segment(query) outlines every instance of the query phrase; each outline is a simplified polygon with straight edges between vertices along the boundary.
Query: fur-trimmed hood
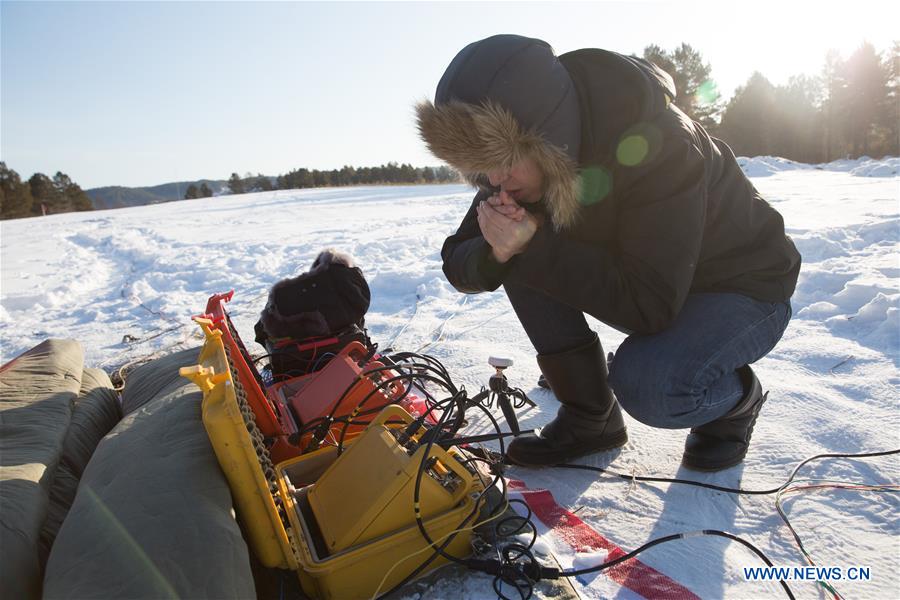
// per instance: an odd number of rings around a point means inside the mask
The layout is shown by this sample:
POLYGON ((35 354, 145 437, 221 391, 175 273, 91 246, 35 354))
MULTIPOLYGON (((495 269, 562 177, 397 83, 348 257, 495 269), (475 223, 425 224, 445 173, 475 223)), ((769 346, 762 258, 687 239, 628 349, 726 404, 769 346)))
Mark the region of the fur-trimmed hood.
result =
POLYGON ((453 100, 438 107, 426 100, 416 106, 418 130, 432 154, 454 167, 473 185, 484 184, 484 174, 490 171, 509 168, 526 158, 534 160, 544 174, 544 201, 554 226, 557 230, 570 228, 578 217, 580 183, 576 162, 562 149, 550 143, 535 130, 525 130, 510 112, 495 102, 487 101, 477 105, 453 100))
POLYGON ((650 121, 667 108, 676 95, 671 76, 645 60, 598 49, 579 50, 556 57, 544 42, 511 36, 496 36, 468 46, 452 62, 439 83, 434 102, 424 101, 416 106, 418 130, 432 153, 458 170, 471 184, 483 183, 486 171, 507 168, 526 157, 532 158, 544 173, 544 204, 556 230, 571 229, 578 221, 582 205, 592 205, 603 198, 594 180, 584 168, 597 167, 611 177, 616 165, 616 148, 623 135, 635 124, 650 121), (573 134, 571 127, 577 124, 579 132, 573 134), (514 52, 511 59, 504 49, 514 52))

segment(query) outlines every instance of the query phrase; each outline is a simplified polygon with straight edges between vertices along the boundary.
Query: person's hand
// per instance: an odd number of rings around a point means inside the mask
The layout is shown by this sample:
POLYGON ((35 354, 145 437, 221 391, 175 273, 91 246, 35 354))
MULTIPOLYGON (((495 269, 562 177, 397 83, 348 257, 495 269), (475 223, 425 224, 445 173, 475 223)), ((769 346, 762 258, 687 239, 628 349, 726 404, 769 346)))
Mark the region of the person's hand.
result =
POLYGON ((476 208, 478 222, 483 236, 492 248, 493 257, 500 263, 505 263, 525 249, 537 230, 538 222, 536 218, 520 207, 502 191, 493 204, 491 200, 481 202, 476 208))
POLYGON ((498 212, 516 221, 522 221, 527 211, 523 208, 512 198, 505 192, 505 191, 502 191, 489 197, 486 202, 498 212))

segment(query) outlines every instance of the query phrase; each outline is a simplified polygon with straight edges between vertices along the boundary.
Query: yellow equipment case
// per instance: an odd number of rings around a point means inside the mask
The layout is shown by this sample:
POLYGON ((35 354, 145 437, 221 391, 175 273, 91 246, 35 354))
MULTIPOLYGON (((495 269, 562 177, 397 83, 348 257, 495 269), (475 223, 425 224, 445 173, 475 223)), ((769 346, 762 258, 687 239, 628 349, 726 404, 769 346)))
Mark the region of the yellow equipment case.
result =
POLYGON ((391 419, 408 426, 412 421, 411 416, 398 406, 387 406, 332 466, 310 488, 308 499, 329 552, 336 552, 360 544, 402 528, 410 523, 410 515, 417 511, 425 519, 444 513, 459 505, 474 485, 474 477, 457 458, 456 449, 448 451, 433 446, 429 453, 430 459, 421 480, 418 510, 413 495, 417 472, 425 456, 426 446, 419 446, 411 455, 396 437, 403 430, 387 427, 386 422, 391 419), (364 494, 347 493, 352 489, 365 490, 364 494))
MULTIPOLYGON (((303 591, 311 596, 330 599, 367 598, 390 589, 431 556, 432 550, 413 520, 412 488, 403 472, 395 472, 401 460, 372 461, 369 452, 403 427, 386 424, 388 419, 408 425, 413 420, 400 406, 388 406, 364 432, 350 442, 346 452, 338 456, 336 447, 328 447, 278 464, 278 481, 298 551, 299 575, 303 591), (344 544, 335 544, 329 533, 344 533, 344 544), (327 483, 317 495, 322 482, 327 483), (399 488, 401 493, 391 495, 399 488)), ((440 546, 451 534, 457 534, 444 550, 453 556, 464 557, 471 554, 471 532, 478 516, 477 500, 485 487, 479 475, 464 468, 461 453, 452 448, 435 460, 433 470, 424 480, 442 472, 445 464, 456 470, 443 472, 445 480, 453 480, 453 490, 449 494, 433 488, 422 494, 422 504, 435 503, 423 525, 430 538, 440 546)), ((445 564, 448 560, 438 556, 423 573, 445 564)))
POLYGON ((286 569, 297 569, 297 563, 286 530, 286 519, 278 493, 275 468, 272 463, 262 435, 256 427, 252 409, 244 403, 239 403, 222 339, 222 332, 214 328, 211 320, 203 318, 195 318, 206 338, 198 359, 199 365, 181 368, 180 374, 194 382, 203 391, 202 420, 220 465, 228 481, 238 510, 246 525, 250 546, 263 566, 286 569))
MULTIPOLYGON (((261 563, 268 567, 296 570, 304 593, 317 598, 369 598, 392 588, 433 555, 434 549, 424 538, 413 517, 420 514, 426 532, 437 547, 453 536, 444 551, 461 558, 471 554, 471 532, 479 517, 479 500, 488 479, 477 471, 461 449, 432 446, 426 459, 424 445, 409 453, 402 445, 400 432, 414 420, 401 406, 388 405, 362 433, 349 435, 342 452, 330 445, 272 466, 262 434, 255 428, 253 410, 240 401, 221 337, 209 319, 195 318, 206 338, 197 365, 181 369, 181 374, 195 382, 203 390, 202 420, 228 481, 252 548, 261 563), (412 503, 416 474, 422 468, 419 506, 412 503)), ((446 563, 447 559, 437 556, 420 575, 446 563)), ((406 443, 412 448, 418 440, 415 434, 406 443)))

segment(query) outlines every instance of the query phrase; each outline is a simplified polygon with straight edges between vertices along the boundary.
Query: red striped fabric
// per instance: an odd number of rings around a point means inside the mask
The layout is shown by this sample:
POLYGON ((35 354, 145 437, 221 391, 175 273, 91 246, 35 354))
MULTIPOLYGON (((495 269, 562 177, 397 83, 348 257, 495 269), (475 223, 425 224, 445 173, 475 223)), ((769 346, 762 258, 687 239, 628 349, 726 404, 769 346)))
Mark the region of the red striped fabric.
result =
MULTIPOLYGON (((508 480, 508 489, 519 493, 537 518, 549 528, 557 537, 571 546, 575 552, 593 552, 599 550, 608 550, 607 560, 612 560, 627 553, 585 523, 577 516, 559 505, 549 490, 531 490, 520 480, 508 480)), ((612 580, 649 600, 699 600, 698 596, 668 576, 643 563, 635 557, 603 572, 612 580)))

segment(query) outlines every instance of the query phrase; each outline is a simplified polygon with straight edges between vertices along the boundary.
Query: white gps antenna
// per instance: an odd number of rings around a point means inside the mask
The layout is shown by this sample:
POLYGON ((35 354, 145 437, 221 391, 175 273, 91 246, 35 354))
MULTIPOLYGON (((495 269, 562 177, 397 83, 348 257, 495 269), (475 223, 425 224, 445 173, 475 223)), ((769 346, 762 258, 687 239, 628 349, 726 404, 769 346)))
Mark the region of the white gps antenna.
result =
POLYGON ((489 365, 501 371, 506 368, 513 366, 513 360, 509 358, 490 356, 488 360, 489 365))

